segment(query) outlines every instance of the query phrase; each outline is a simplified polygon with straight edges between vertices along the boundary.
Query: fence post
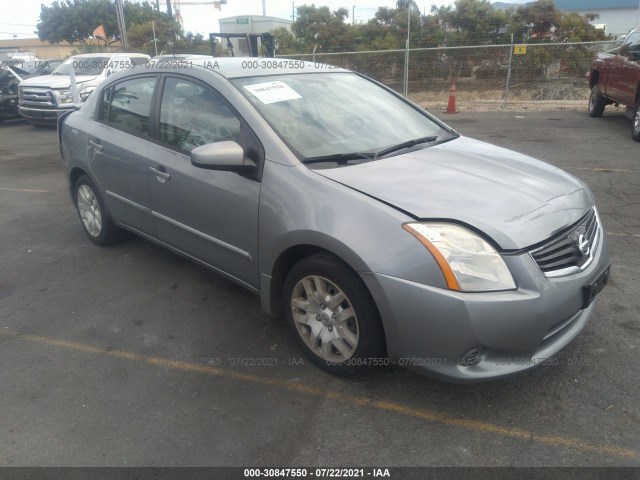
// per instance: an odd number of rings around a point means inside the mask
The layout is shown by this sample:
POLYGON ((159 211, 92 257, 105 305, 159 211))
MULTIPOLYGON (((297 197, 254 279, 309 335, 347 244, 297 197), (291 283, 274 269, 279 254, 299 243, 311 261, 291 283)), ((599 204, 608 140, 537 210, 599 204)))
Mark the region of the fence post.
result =
POLYGON ((408 3, 408 28, 406 44, 405 49, 405 54, 404 77, 404 83, 403 87, 404 93, 405 98, 408 98, 409 71, 409 59, 410 37, 410 32, 411 10, 411 5, 412 4, 408 3))
POLYGON ((506 109, 509 93, 510 83, 512 68, 512 62, 514 47, 514 36, 512 32, 511 37, 510 48, 509 61, 507 77, 505 95, 504 106, 506 109))

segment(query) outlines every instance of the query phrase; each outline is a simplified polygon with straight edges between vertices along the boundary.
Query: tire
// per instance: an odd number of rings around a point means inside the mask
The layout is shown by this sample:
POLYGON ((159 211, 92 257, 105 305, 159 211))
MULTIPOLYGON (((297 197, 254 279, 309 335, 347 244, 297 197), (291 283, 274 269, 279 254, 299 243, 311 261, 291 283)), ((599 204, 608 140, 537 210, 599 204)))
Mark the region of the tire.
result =
POLYGON ((74 200, 80 221, 84 231, 92 242, 98 245, 104 246, 116 243, 124 238, 124 231, 115 225, 106 209, 103 201, 97 188, 88 176, 82 175, 77 179, 74 189, 74 200))
POLYGON ((632 119, 632 138, 636 141, 640 142, 640 100, 635 109, 632 119))
POLYGON ((357 273, 337 258, 327 253, 318 253, 302 259, 292 267, 286 278, 283 290, 283 302, 285 317, 301 349, 314 364, 332 374, 340 376, 350 376, 362 373, 375 365, 383 365, 387 363, 383 328, 377 309, 369 292, 357 273))
POLYGON ((606 99, 601 96, 598 89, 598 84, 595 84, 591 90, 591 93, 589 99, 588 112, 590 117, 601 117, 607 104, 606 99))

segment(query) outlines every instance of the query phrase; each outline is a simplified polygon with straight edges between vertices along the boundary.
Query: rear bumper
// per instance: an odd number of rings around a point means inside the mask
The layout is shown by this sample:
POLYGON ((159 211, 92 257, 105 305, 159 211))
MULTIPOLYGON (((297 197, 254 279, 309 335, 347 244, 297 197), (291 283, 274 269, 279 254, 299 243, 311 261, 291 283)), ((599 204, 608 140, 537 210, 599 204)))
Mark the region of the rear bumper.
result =
POLYGON ((570 276, 551 279, 545 277, 528 253, 504 257, 518 284, 518 289, 513 291, 484 293, 463 293, 437 288, 376 273, 363 273, 362 277, 376 301, 384 324, 389 361, 415 371, 459 383, 474 383, 509 376, 535 367, 541 364, 555 364, 559 360, 552 358, 572 340, 587 324, 593 313, 595 302, 584 309, 583 287, 592 284, 609 266, 606 240, 601 229, 598 250, 591 265, 585 270, 570 276), (478 350, 479 361, 472 365, 465 365, 465 354, 478 350))

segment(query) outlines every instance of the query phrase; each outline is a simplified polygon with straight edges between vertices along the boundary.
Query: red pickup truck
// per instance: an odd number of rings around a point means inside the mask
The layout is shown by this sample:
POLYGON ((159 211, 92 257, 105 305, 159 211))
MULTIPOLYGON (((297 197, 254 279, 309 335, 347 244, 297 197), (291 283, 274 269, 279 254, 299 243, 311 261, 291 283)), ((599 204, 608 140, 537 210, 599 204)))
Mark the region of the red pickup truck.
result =
POLYGON ((607 104, 623 104, 633 113, 632 135, 635 141, 640 141, 640 28, 629 33, 620 49, 615 53, 599 53, 590 70, 588 78, 591 91, 588 110, 591 117, 601 117, 607 104))

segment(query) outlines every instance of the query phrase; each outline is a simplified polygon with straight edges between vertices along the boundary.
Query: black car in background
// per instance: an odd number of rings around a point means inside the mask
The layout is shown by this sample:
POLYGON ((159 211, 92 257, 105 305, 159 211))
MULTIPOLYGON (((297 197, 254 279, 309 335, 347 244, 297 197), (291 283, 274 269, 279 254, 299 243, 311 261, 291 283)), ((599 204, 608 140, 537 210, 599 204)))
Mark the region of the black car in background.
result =
POLYGON ((18 86, 21 81, 27 78, 51 74, 49 73, 65 60, 59 59, 53 59, 49 60, 42 60, 18 62, 3 62, 4 64, 0 69, 0 123, 7 119, 16 118, 21 118, 18 109, 18 86))

